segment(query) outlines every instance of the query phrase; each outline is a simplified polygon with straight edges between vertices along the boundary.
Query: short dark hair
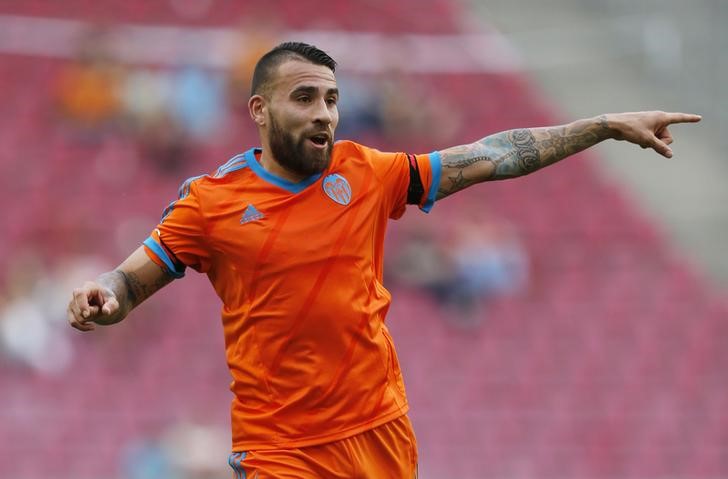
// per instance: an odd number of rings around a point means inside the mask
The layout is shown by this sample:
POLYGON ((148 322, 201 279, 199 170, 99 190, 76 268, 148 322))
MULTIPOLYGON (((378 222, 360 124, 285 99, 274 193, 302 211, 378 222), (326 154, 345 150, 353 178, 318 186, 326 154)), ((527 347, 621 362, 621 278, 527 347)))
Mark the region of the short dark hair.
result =
POLYGON ((262 94, 271 78, 276 68, 286 60, 297 58, 318 65, 327 66, 333 73, 337 64, 328 54, 314 46, 305 43, 297 42, 285 42, 278 45, 261 57, 255 67, 252 80, 251 91, 251 95, 262 94))

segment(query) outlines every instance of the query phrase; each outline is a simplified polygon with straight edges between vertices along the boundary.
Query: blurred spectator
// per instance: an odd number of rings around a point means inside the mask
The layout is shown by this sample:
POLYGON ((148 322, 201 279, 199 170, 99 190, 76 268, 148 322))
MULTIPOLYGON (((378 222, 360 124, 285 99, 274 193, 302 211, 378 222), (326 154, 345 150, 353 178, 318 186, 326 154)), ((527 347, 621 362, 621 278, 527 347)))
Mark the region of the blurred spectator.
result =
POLYGON ((453 266, 441 242, 436 237, 433 231, 424 224, 418 224, 412 226, 405 234, 401 247, 391 256, 392 262, 388 265, 389 275, 396 284, 417 288, 428 294, 440 304, 447 304, 455 293, 458 286, 453 266))
POLYGON ((124 479, 156 479, 160 478, 171 479, 185 479, 175 473, 169 457, 166 452, 159 443, 147 439, 143 439, 138 441, 133 442, 125 448, 121 457, 121 466, 124 479))
POLYGON ((379 89, 380 82, 373 78, 364 78, 342 72, 337 74, 337 83, 342 99, 338 104, 339 114, 341 119, 336 132, 337 137, 361 142, 376 141, 382 136, 384 123, 382 108, 382 93, 379 89))
POLYGON ((120 91, 124 76, 123 67, 109 54, 105 30, 98 28, 91 28, 81 36, 76 58, 64 67, 58 78, 55 91, 56 101, 61 115, 76 131, 83 141, 97 141, 100 135, 117 121, 121 112, 120 91))
POLYGON ((160 69, 139 68, 131 71, 124 86, 123 98, 130 129, 137 143, 141 155, 145 158, 149 158, 158 171, 164 175, 177 176, 190 155, 188 137, 173 113, 174 89, 173 77, 169 71, 160 69))
POLYGON ((475 308, 496 296, 514 293, 527 285, 529 269, 528 256, 513 228, 508 222, 502 219, 495 220, 471 214, 462 218, 454 224, 448 250, 453 266, 458 287, 453 289, 454 294, 450 298, 450 304, 458 309, 461 314, 456 317, 470 324, 485 315, 481 307, 479 311, 475 308))
POLYGON ((131 71, 124 86, 123 99, 129 127, 138 144, 141 155, 152 160, 159 172, 165 175, 177 177, 198 146, 217 140, 216 133, 220 131, 226 114, 222 75, 190 63, 175 71, 160 69, 138 68, 131 71))
POLYGON ((143 438, 135 440, 127 445, 121 459, 121 467, 124 477, 128 479, 205 479, 229 476, 230 471, 221 452, 229 449, 230 438, 225 429, 219 427, 185 421, 181 421, 171 425, 157 438, 143 438))
POLYGON ((228 74, 227 85, 228 102, 233 111, 243 115, 247 118, 251 84, 254 67, 260 57, 278 43, 277 33, 281 30, 281 25, 268 6, 260 8, 256 14, 247 15, 239 27, 237 37, 233 49, 231 66, 228 74))
POLYGON ((401 246, 391 257, 393 261, 388 264, 388 276, 397 285, 418 288, 434 299, 447 313, 442 315, 458 327, 475 327, 488 315, 484 307, 488 301, 498 296, 512 294, 527 286, 529 269, 528 256, 511 225, 505 221, 485 219, 480 216, 465 215, 445 230, 450 234, 446 239, 436 234, 432 228, 422 224, 407 226, 401 246))
POLYGON ((221 451, 229 450, 230 444, 229 433, 224 429, 219 427, 189 422, 179 422, 167 430, 162 438, 162 445, 179 476, 185 479, 207 479, 215 477, 226 477, 230 475, 230 470, 221 456, 221 451))
POLYGON ((165 112, 144 125, 143 129, 139 132, 138 143, 141 155, 145 158, 150 158, 159 173, 173 177, 178 177, 191 155, 192 146, 186 133, 171 114, 165 112))
POLYGON ((170 102, 171 88, 171 78, 166 70, 141 67, 137 67, 130 70, 123 85, 122 96, 125 112, 130 122, 139 128, 144 129, 148 123, 152 122, 167 111, 170 102))
POLYGON ((185 133, 190 135, 195 141, 202 142, 210 141, 210 137, 219 126, 224 115, 223 92, 223 83, 221 75, 189 63, 171 76, 172 82, 171 110, 177 123, 181 126, 185 133))
POLYGON ((428 144, 448 144, 459 130, 460 120, 458 114, 455 109, 449 107, 442 101, 442 92, 431 92, 418 80, 408 76, 396 67, 382 74, 378 87, 381 105, 382 129, 386 139, 397 145, 422 143, 423 138, 427 139, 428 144))
POLYGON ((39 253, 33 250, 27 250, 14 255, 7 270, 5 283, 7 288, 0 312, 0 351, 17 362, 25 364, 42 373, 54 374, 63 372, 72 360, 72 350, 66 321, 65 306, 69 289, 103 265, 94 259, 87 257, 67 257, 56 268, 50 269, 39 253))

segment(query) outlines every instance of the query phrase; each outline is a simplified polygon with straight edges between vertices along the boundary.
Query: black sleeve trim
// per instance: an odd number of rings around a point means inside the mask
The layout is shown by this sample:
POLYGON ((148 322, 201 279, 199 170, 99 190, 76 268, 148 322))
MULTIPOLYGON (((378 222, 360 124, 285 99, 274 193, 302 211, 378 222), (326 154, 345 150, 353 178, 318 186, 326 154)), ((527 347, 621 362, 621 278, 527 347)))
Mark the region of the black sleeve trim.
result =
POLYGON ((407 157, 409 165, 410 176, 407 197, 407 204, 420 204, 424 193, 424 188, 420 174, 419 166, 414 155, 407 154, 407 157))

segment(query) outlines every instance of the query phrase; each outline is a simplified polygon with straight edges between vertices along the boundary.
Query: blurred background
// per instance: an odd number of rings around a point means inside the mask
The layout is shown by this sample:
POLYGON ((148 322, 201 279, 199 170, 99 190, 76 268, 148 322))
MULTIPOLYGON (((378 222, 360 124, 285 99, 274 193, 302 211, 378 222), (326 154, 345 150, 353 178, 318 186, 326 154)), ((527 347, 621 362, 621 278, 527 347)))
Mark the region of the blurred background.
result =
POLYGON ((184 179, 210 171, 258 142, 246 110, 251 70, 258 57, 281 40, 310 41, 339 61, 337 76, 342 95, 338 139, 353 139, 380 149, 421 153, 471 141, 504 129, 554 124, 611 111, 659 109, 702 113, 702 124, 673 126, 675 157, 670 161, 626 143, 607 142, 528 178, 479 186, 438 203, 428 217, 413 209, 389 229, 385 284, 395 295, 388 323, 398 348, 419 443, 421 478, 728 478, 728 272, 728 190, 725 186, 727 136, 728 2, 720 0, 581 1, 457 0, 266 1, 176 0, 109 2, 0 1, 0 196, 4 220, 0 232, 0 477, 10 479, 120 479, 232 477, 228 468, 230 400, 217 298, 205 278, 192 273, 154 296, 122 324, 82 335, 66 325, 65 310, 72 288, 117 265, 146 238, 184 179))

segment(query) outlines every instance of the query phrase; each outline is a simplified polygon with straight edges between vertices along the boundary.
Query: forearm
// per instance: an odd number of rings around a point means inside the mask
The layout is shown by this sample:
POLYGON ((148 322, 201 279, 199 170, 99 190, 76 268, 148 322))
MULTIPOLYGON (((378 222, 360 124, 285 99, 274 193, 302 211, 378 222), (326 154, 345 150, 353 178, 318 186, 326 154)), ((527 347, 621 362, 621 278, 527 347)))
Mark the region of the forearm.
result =
POLYGON ((510 130, 491 135, 471 144, 454 147, 441 152, 443 173, 438 192, 439 199, 473 184, 484 181, 506 179, 526 175, 563 159, 615 135, 608 125, 606 114, 595 118, 580 120, 564 125, 549 127, 510 130))
POLYGON ((104 318, 104 324, 111 324, 116 323, 122 320, 137 306, 161 288, 172 281, 171 277, 165 274, 161 274, 153 278, 153 282, 149 282, 152 278, 142 279, 135 271, 125 271, 120 268, 116 269, 98 276, 96 282, 109 290, 113 293, 119 304, 118 310, 104 318))
POLYGON ((150 296, 173 280, 172 275, 168 274, 166 269, 154 262, 146 253, 144 247, 140 246, 120 265, 114 270, 101 275, 94 281, 88 281, 79 288, 74 289, 71 301, 69 303, 67 313, 69 324, 80 331, 93 331, 96 324, 109 325, 120 322, 137 306, 150 296))

